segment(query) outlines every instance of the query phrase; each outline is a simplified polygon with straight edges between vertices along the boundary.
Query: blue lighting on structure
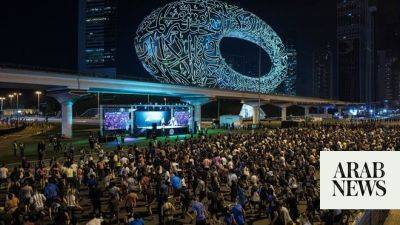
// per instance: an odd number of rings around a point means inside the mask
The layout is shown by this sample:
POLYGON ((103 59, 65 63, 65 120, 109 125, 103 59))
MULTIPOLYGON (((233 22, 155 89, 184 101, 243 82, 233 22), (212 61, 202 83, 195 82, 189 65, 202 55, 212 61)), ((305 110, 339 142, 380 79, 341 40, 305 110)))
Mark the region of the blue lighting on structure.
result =
POLYGON ((355 116, 358 114, 358 110, 356 109, 350 109, 349 111, 350 115, 355 116))
POLYGON ((180 0, 166 5, 154 11, 142 21, 136 33, 135 42, 135 47, 138 57, 142 62, 146 70, 158 80, 164 83, 172 83, 214 88, 221 88, 245 91, 260 91, 264 93, 272 92, 287 77, 287 55, 282 41, 273 29, 257 16, 236 6, 231 5, 215 0, 180 0), (269 54, 272 65, 270 71, 259 78, 250 77, 237 72, 226 63, 220 52, 220 43, 223 37, 239 38, 256 44, 269 54))

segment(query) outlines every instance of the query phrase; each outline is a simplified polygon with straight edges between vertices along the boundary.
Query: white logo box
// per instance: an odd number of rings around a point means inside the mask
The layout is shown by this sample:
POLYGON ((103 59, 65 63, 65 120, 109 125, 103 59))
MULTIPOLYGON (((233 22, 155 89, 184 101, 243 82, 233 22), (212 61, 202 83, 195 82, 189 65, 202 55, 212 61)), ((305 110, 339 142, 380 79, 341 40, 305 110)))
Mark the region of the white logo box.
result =
POLYGON ((400 209, 400 152, 388 151, 320 151, 320 205, 321 209, 400 209), (359 166, 358 173, 361 178, 354 178, 354 170, 351 170, 353 178, 341 178, 342 173, 338 166, 341 163, 345 175, 348 176, 348 166, 349 161, 353 167, 356 162, 359 166), (366 187, 367 182, 374 186, 371 197, 367 190, 362 197, 360 184, 366 187), (369 178, 366 169, 362 169, 366 162, 372 177, 374 173, 373 169, 374 161, 377 168, 377 172, 376 177, 369 178), (334 185, 333 180, 337 180, 341 187, 345 186, 345 197, 337 186, 334 185), (386 191, 385 195, 381 196, 384 192, 376 186, 376 183, 383 184, 386 191), (384 164, 383 170, 385 174, 381 179, 381 172, 379 169, 379 162, 384 164), (358 192, 358 196, 348 196, 348 184, 350 184, 350 194, 354 195, 358 192), (335 190, 336 196, 333 196, 335 190), (336 173, 336 178, 334 178, 336 173))

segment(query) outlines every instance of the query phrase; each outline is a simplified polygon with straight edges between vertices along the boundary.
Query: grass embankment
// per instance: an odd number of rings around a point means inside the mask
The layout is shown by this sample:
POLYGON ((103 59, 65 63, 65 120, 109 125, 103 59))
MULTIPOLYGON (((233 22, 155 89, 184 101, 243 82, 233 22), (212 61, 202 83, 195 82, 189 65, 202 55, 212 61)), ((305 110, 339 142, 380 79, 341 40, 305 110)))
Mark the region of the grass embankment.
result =
MULTIPOLYGON (((13 149, 13 142, 24 143, 25 147, 25 157, 30 160, 37 160, 38 156, 37 151, 37 146, 43 139, 47 145, 44 157, 46 159, 54 157, 62 157, 62 152, 54 155, 53 149, 49 142, 48 137, 51 135, 57 135, 60 131, 60 124, 54 124, 51 129, 39 134, 35 131, 29 128, 14 134, 5 136, 0 138, 0 161, 6 164, 20 162, 19 151, 17 153, 17 157, 14 156, 13 149)), ((78 150, 81 148, 89 148, 88 139, 90 132, 97 133, 99 129, 98 126, 92 125, 74 125, 73 130, 74 135, 72 139, 62 140, 63 146, 71 144, 78 150)), ((158 137, 157 140, 162 142, 169 141, 175 141, 178 137, 179 139, 190 138, 189 134, 185 135, 176 135, 168 137, 158 137)), ((139 146, 147 146, 151 140, 141 137, 133 143, 127 143, 127 145, 131 144, 135 144, 139 146)), ((208 129, 207 135, 215 135, 225 133, 227 130, 219 129, 208 129)), ((105 143, 104 144, 106 150, 111 150, 115 149, 115 144, 105 143)))

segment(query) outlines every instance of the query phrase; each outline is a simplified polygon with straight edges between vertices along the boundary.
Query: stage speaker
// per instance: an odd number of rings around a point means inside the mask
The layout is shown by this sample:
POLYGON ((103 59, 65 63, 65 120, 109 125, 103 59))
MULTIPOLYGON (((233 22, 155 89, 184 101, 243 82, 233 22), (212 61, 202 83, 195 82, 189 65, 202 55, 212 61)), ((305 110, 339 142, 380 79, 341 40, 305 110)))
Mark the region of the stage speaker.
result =
POLYGON ((152 130, 155 131, 157 130, 157 123, 152 123, 152 130))

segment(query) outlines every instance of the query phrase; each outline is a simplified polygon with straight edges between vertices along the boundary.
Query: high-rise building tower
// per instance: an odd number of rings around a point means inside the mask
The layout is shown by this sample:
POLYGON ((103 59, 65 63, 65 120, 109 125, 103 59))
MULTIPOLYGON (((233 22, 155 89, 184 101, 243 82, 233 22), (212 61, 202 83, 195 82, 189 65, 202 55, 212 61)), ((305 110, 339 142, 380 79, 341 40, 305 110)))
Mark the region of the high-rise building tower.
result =
POLYGON ((385 0, 383 1, 378 1, 377 6, 378 10, 377 11, 376 45, 378 50, 377 53, 377 66, 378 64, 377 73, 377 94, 376 101, 388 101, 392 103, 400 102, 400 27, 400 1, 396 0, 385 0))
POLYGON ((368 6, 368 0, 338 0, 337 9, 337 43, 338 51, 337 58, 339 99, 354 102, 371 102, 373 98, 374 65, 374 13, 377 8, 368 6))
POLYGON ((377 73, 378 78, 377 81, 377 101, 389 101, 391 102, 400 100, 400 58, 390 50, 379 50, 377 54, 377 60, 378 64, 377 73))
POLYGON ((111 0, 79 0, 79 14, 78 37, 78 72, 90 73, 96 76, 114 78, 116 75, 116 46, 117 24, 117 1, 111 0))
POLYGON ((313 52, 313 82, 312 80, 313 88, 313 96, 322 98, 331 99, 333 96, 333 84, 332 80, 333 76, 333 54, 331 44, 327 43, 319 48, 313 52))
POLYGON ((288 95, 296 95, 296 90, 297 70, 297 52, 294 44, 289 44, 287 47, 288 64, 287 77, 285 81, 284 82, 284 93, 288 95))

